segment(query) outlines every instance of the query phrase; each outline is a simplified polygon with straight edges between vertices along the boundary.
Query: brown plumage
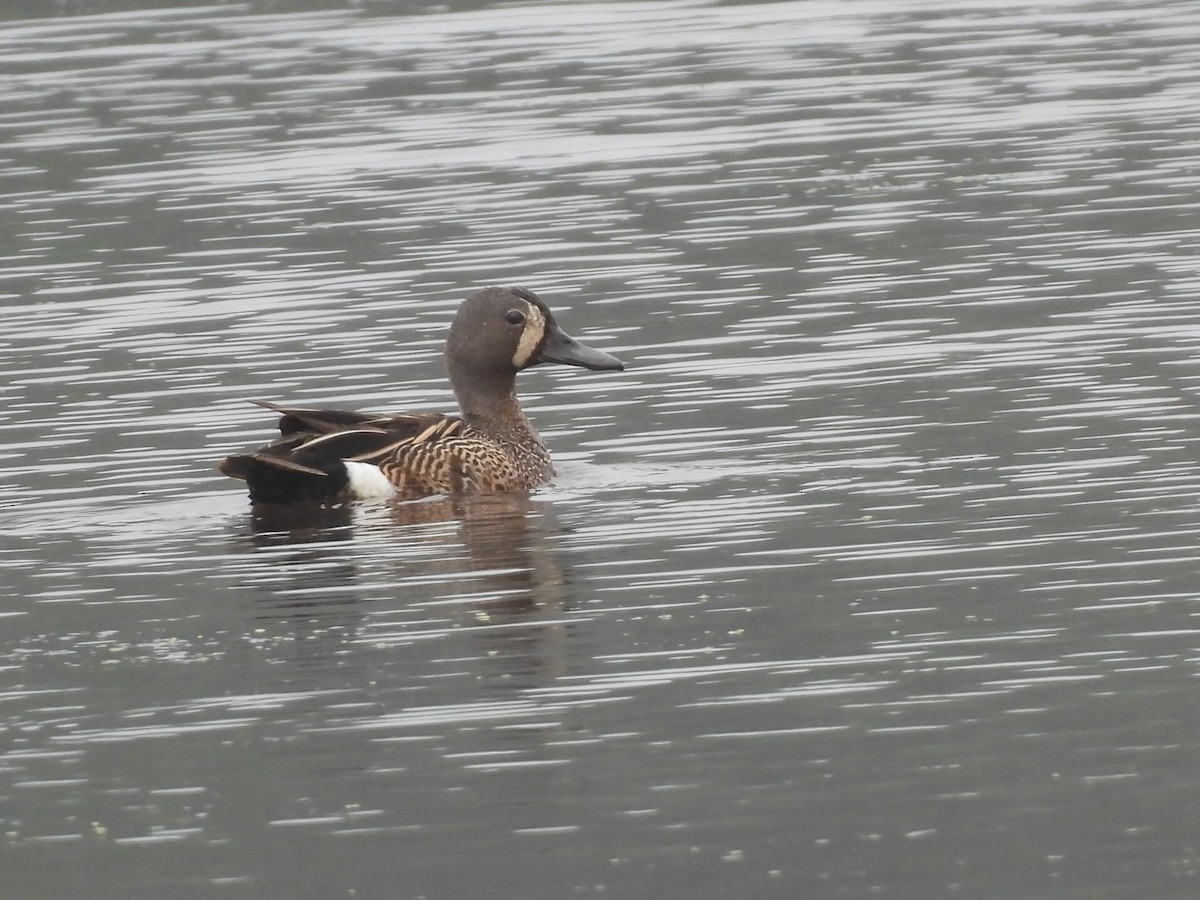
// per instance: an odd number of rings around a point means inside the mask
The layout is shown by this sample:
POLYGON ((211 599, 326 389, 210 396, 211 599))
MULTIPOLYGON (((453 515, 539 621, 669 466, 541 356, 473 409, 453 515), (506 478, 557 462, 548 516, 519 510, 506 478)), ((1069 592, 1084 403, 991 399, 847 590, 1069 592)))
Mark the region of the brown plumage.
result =
POLYGON ((597 370, 623 370, 623 364, 613 356, 582 345, 561 331, 545 302, 526 289, 490 287, 471 295, 461 306, 451 326, 444 353, 449 375, 463 415, 458 417, 429 413, 379 414, 286 407, 263 401, 251 401, 281 414, 278 439, 252 453, 227 457, 218 466, 223 474, 246 481, 253 502, 275 502, 390 493, 407 500, 435 494, 484 493, 532 489, 548 480, 554 472, 549 452, 521 408, 516 396, 515 377, 520 370, 543 363, 559 363, 597 370))

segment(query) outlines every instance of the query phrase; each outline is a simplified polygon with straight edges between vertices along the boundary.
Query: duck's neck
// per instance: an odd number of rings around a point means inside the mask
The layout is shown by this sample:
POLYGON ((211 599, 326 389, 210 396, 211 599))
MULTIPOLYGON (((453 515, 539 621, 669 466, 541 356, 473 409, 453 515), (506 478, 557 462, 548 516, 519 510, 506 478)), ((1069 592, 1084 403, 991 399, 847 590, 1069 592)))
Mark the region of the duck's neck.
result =
POLYGON ((469 425, 495 437, 521 443, 532 441, 541 446, 541 439, 521 408, 517 398, 515 374, 506 373, 485 379, 472 378, 451 364, 449 373, 451 383, 465 420, 469 425))

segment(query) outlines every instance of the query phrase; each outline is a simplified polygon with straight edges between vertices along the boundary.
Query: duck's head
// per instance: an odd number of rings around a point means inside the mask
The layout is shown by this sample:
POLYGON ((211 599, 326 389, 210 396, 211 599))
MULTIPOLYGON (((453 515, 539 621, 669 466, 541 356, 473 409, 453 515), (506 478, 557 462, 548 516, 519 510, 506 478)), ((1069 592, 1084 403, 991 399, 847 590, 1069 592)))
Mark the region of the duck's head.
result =
POLYGON ((568 335, 559 327, 547 305, 531 291, 518 287, 488 287, 470 296, 460 307, 452 323, 446 345, 445 354, 452 380, 457 383, 464 379, 509 381, 521 370, 544 363, 555 363, 582 367, 593 370, 623 370, 623 363, 612 355, 586 346, 568 335))

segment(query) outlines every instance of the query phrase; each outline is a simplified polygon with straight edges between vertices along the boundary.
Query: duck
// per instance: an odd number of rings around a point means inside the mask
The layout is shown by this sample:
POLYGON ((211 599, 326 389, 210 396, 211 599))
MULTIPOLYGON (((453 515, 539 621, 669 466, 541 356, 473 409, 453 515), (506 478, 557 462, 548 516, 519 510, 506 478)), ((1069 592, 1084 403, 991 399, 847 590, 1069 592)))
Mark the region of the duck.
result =
POLYGON ((623 371, 624 365, 617 357, 579 342, 563 331, 545 302, 528 288, 491 286, 475 292, 462 303, 451 323, 444 350, 445 367, 460 410, 459 416, 427 412, 375 413, 287 406, 264 400, 249 401, 279 415, 279 436, 255 451, 225 457, 217 466, 222 474, 245 482, 252 504, 390 497, 408 501, 436 495, 483 494, 534 490, 551 479, 555 472, 549 450, 520 405, 516 390, 516 374, 540 364, 560 364, 598 371, 623 371))

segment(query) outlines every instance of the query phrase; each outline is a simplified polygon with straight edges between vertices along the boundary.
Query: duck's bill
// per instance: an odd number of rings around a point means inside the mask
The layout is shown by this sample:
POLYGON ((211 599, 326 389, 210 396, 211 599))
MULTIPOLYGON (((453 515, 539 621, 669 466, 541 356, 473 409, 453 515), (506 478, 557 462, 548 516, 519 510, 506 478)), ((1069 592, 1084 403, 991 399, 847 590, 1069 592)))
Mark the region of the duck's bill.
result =
POLYGON ((622 371, 625 367, 620 360, 609 354, 587 346, 570 337, 556 325, 552 325, 549 329, 545 342, 537 358, 537 363, 553 363, 577 366, 593 370, 603 370, 622 371))

